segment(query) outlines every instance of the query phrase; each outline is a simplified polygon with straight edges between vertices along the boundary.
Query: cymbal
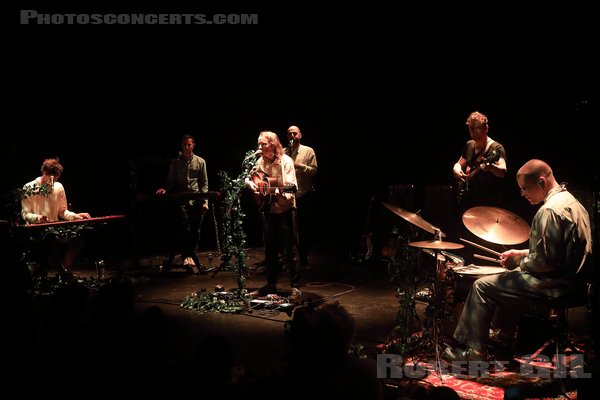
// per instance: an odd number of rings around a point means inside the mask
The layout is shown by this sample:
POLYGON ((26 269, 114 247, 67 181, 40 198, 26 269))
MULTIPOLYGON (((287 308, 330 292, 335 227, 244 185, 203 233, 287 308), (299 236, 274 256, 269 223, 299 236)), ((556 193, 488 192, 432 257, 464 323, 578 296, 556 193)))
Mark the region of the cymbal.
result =
POLYGON ((442 240, 433 240, 429 241, 423 241, 409 242, 408 245, 414 247, 428 249, 450 250, 451 249, 459 249, 464 247, 464 245, 457 243, 441 241, 442 240))
MULTIPOLYGON (((385 207, 397 215, 416 226, 430 233, 435 234, 437 229, 439 229, 425 220, 419 215, 408 211, 387 202, 381 202, 385 207)), ((446 237, 446 236, 440 229, 441 237, 446 237)))
POLYGON ((477 236, 489 242, 504 245, 514 245, 522 243, 528 240, 530 232, 530 227, 527 222, 517 215, 507 210, 496 207, 478 206, 469 209, 462 215, 462 221, 468 230, 477 236))

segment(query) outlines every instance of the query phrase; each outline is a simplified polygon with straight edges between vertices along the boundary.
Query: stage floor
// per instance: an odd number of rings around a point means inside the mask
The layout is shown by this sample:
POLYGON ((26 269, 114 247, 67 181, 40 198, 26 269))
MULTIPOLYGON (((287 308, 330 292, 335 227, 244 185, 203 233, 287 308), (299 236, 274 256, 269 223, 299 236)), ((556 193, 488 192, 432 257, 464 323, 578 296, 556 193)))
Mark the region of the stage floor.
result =
MULTIPOLYGON (((217 286, 230 293, 238 286, 233 271, 225 269, 202 274, 193 274, 189 269, 176 267, 168 271, 160 269, 164 256, 146 257, 123 267, 119 275, 133 284, 133 315, 137 316, 157 305, 165 316, 167 329, 160 350, 170 363, 165 369, 194 365, 198 347, 207 336, 217 335, 225 338, 231 347, 234 364, 243 368, 246 379, 251 381, 274 374, 283 367, 285 355, 289 345, 286 336, 287 323, 291 320, 295 307, 306 302, 317 304, 336 301, 346 308, 356 321, 357 330, 354 344, 363 346, 363 354, 375 361, 395 328, 399 303, 385 262, 351 263, 344 254, 311 254, 310 265, 302 270, 301 298, 290 301, 293 307, 280 307, 270 302, 267 307, 252 303, 253 310, 236 313, 210 312, 201 313, 181 306, 185 298, 199 292, 213 292, 217 286)), ((438 374, 434 371, 417 380, 424 385, 448 385, 456 389, 462 398, 504 398, 507 377, 488 378, 478 383, 471 379, 464 381, 452 374, 438 374)), ((250 291, 266 284, 264 268, 256 265, 263 260, 264 248, 251 248, 247 250, 248 257, 245 287, 250 291)), ((96 293, 105 284, 117 278, 117 271, 109 270, 100 271, 90 263, 82 262, 74 271, 88 287, 93 281, 97 286, 91 290, 96 293), (103 278, 98 280, 98 272, 103 272, 103 278)), ((569 315, 570 330, 583 342, 590 336, 590 315, 583 308, 569 315)), ((381 379, 387 398, 397 398, 405 394, 407 380, 387 376, 381 379)), ((461 311, 457 309, 444 319, 440 345, 450 340, 454 321, 461 311)), ((292 290, 285 272, 281 272, 278 287, 281 302, 287 303, 292 290)), ((200 261, 209 267, 209 254, 213 255, 213 266, 218 268, 219 260, 217 251, 198 253, 200 261)), ((567 388, 570 398, 577 395, 577 388, 582 385, 569 378, 567 388)), ((426 363, 436 359, 433 349, 418 362, 426 363)), ((543 339, 538 327, 531 323, 532 337, 543 339)), ((417 311, 422 318, 426 307, 424 302, 417 302, 417 311)), ((532 387, 537 383, 521 383, 523 388, 532 387)), ((538 344, 531 342, 529 348, 536 349, 538 344)), ((39 297, 43 300, 50 298, 47 294, 39 297)))

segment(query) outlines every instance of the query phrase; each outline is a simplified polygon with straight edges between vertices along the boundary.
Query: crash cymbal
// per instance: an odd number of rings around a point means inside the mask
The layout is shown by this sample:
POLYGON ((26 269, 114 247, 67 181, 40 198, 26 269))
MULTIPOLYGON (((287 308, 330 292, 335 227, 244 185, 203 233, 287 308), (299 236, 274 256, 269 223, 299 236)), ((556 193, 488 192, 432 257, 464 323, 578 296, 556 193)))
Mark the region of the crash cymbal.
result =
POLYGON ((433 240, 429 241, 423 241, 409 242, 408 245, 412 247, 428 249, 448 250, 453 249, 459 249, 464 247, 464 245, 457 243, 441 241, 442 240, 433 240))
POLYGON ((530 231, 530 227, 527 222, 517 215, 507 210, 496 207, 480 206, 468 209, 462 216, 462 220, 466 228, 475 235, 489 242, 504 245, 514 245, 522 243, 528 240, 530 231))
POLYGON ((436 229, 440 231, 442 238, 447 236, 438 228, 423 219, 420 215, 410 212, 392 204, 387 202, 381 203, 388 209, 397 215, 416 226, 424 230, 433 234, 436 234, 436 229))

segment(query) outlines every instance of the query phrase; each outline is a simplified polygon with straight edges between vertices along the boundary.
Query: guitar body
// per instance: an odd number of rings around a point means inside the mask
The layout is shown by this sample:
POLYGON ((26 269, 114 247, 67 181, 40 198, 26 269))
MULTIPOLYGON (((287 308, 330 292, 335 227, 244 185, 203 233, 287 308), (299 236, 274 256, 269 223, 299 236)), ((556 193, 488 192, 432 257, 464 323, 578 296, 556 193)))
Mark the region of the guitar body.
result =
POLYGON ((259 208, 262 209, 277 201, 277 196, 276 192, 283 193, 296 193, 296 185, 278 186, 277 178, 270 177, 262 171, 254 171, 252 174, 252 179, 258 188, 255 194, 255 200, 259 208))
POLYGON ((460 202, 472 189, 470 186, 470 182, 475 175, 481 170, 481 164, 489 165, 497 162, 500 158, 500 154, 495 151, 497 150, 492 150, 489 156, 485 157, 479 157, 476 161, 476 165, 469 165, 465 171, 466 175, 464 182, 458 182, 457 187, 457 201, 460 202))

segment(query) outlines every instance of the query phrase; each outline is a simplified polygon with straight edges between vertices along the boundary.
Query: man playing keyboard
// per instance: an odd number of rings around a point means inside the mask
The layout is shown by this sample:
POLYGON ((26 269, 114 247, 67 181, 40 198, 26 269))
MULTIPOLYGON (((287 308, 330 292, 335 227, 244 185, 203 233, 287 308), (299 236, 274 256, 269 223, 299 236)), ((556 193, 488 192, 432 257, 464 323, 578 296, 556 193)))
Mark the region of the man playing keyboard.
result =
MULTIPOLYGON (((21 215, 26 224, 34 224, 85 219, 91 218, 90 214, 85 212, 77 213, 68 210, 65 190, 62 184, 58 181, 64 169, 57 157, 44 160, 41 169, 41 176, 24 185, 21 203, 21 215)), ((83 245, 82 239, 78 237, 68 239, 53 237, 44 241, 44 246, 49 246, 46 250, 50 256, 50 262, 55 265, 61 280, 69 282, 74 280, 71 268, 83 245)))

